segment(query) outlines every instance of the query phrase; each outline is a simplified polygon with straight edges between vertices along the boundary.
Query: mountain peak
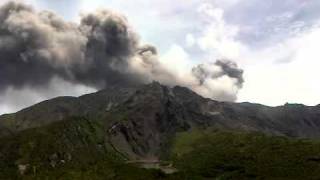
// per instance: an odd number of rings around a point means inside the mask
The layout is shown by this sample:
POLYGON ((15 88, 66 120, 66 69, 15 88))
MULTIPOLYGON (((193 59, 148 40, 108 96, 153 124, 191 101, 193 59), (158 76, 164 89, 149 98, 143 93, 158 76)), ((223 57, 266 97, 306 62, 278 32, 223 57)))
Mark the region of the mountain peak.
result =
MULTIPOLYGON (((270 135, 305 138, 320 138, 320 111, 319 106, 314 107, 294 104, 276 107, 270 107, 257 104, 245 103, 220 102, 204 98, 187 88, 178 86, 172 87, 165 86, 157 82, 142 85, 120 85, 110 86, 100 91, 78 97, 60 97, 45 101, 25 109, 16 113, 0 116, 0 140, 13 143, 0 148, 0 158, 6 158, 12 156, 2 156, 1 152, 6 152, 7 147, 21 147, 14 143, 28 144, 27 148, 35 141, 31 138, 36 137, 36 142, 48 152, 43 161, 49 159, 50 169, 68 162, 76 162, 84 157, 90 157, 92 152, 97 155, 96 159, 101 159, 101 157, 114 156, 130 163, 154 163, 159 166, 159 160, 167 159, 172 155, 173 147, 180 148, 177 155, 181 152, 189 150, 174 144, 178 138, 182 143, 197 141, 199 135, 203 136, 202 143, 207 143, 207 132, 225 131, 230 132, 258 132, 270 135), (52 142, 58 141, 54 146, 54 150, 48 149, 47 138, 52 142), (85 154, 79 155, 77 149, 84 150, 85 154), (62 143, 67 149, 59 148, 62 143), (24 137, 29 138, 26 143, 24 137), (17 143, 14 138, 19 139, 17 143), (185 136, 180 137, 181 133, 185 136)), ((29 168, 29 163, 19 159, 14 159, 18 166, 29 168)), ((217 139, 222 138, 224 145, 229 143, 218 132, 217 139)), ((14 158, 19 158, 20 149, 16 148, 14 158)), ((319 161, 317 157, 312 159, 319 161)), ((235 138, 237 134, 231 136, 235 138)), ((258 135, 254 137, 262 137, 258 135)))
MULTIPOLYGON (((171 87, 165 86, 155 81, 151 83, 143 85, 120 85, 110 86, 98 92, 77 97, 60 97, 45 101, 25 109, 16 113, 0 116, 0 127, 1 131, 0 135, 4 135, 18 132, 25 129, 44 126, 54 122, 61 121, 68 117, 77 116, 81 116, 89 118, 100 119, 106 118, 110 113, 127 114, 130 123, 134 124, 138 124, 146 129, 140 131, 145 132, 150 129, 155 132, 166 130, 173 134, 178 129, 186 129, 194 127, 205 127, 214 126, 219 128, 232 129, 239 129, 251 131, 258 131, 270 134, 303 137, 320 137, 320 113, 319 106, 289 105, 277 107, 271 107, 248 103, 242 103, 220 102, 204 98, 187 88, 179 86, 171 87)), ((161 137, 158 133, 150 133, 154 136, 161 137)), ((107 121, 114 121, 113 119, 107 121)))

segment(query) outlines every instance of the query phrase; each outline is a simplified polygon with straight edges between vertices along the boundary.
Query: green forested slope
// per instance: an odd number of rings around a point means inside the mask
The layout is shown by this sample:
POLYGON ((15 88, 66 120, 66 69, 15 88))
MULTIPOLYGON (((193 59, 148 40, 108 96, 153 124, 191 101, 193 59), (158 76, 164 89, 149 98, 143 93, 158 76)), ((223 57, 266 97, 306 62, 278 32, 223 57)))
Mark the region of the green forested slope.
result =
POLYGON ((175 162, 175 166, 189 177, 213 178, 222 179, 320 179, 320 143, 315 141, 306 140, 290 139, 283 137, 276 137, 268 136, 258 133, 232 132, 224 132, 212 130, 195 130, 192 132, 187 132, 179 133, 176 137, 172 151, 172 157, 175 162))
POLYGON ((214 130, 208 129, 197 129, 186 132, 180 132, 171 140, 170 155, 166 161, 172 162, 174 167, 178 169, 178 173, 167 175, 159 170, 148 170, 128 165, 124 159, 115 152, 107 141, 108 137, 104 125, 96 121, 78 117, 74 117, 44 127, 26 130, 15 136, 4 137, 0 139, 0 179, 320 179, 320 143, 316 141, 292 139, 281 137, 274 137, 256 133, 214 130))

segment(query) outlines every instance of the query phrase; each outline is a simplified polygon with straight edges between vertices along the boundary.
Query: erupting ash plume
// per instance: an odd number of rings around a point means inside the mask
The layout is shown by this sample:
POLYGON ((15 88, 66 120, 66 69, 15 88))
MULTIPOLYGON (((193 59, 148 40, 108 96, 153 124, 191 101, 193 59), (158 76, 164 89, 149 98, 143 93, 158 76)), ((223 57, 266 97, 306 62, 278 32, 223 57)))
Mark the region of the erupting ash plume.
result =
POLYGON ((83 16, 79 24, 67 22, 60 17, 49 11, 37 12, 30 6, 15 2, 10 2, 0 7, 0 94, 10 88, 16 89, 31 88, 47 88, 52 79, 58 78, 71 83, 85 85, 97 89, 101 89, 109 85, 127 83, 146 83, 155 80, 167 85, 181 85, 186 86, 205 96, 220 100, 235 101, 237 92, 242 86, 243 81, 242 70, 238 68, 236 64, 230 61, 217 61, 212 64, 202 64, 195 67, 183 78, 177 78, 176 73, 167 69, 170 64, 162 64, 158 57, 157 50, 154 46, 142 44, 138 36, 129 25, 125 17, 114 12, 103 10, 98 11, 83 16))
POLYGON ((31 7, 18 3, 12 2, 3 6, 0 10, 0 71, 1 75, 0 84, 0 91, 10 86, 17 88, 28 86, 44 86, 52 78, 56 76, 72 82, 82 83, 99 88, 102 88, 109 84, 128 81, 135 81, 128 74, 128 62, 135 54, 139 49, 137 36, 129 27, 125 18, 112 12, 106 11, 99 11, 93 14, 88 14, 82 18, 80 25, 69 23, 52 13, 46 11, 37 13, 31 7))
POLYGON ((217 60, 215 63, 203 64, 198 65, 192 69, 192 74, 198 82, 199 86, 196 91, 203 95, 214 99, 228 101, 235 101, 238 90, 241 89, 244 82, 243 75, 243 69, 238 68, 237 64, 229 60, 217 60))

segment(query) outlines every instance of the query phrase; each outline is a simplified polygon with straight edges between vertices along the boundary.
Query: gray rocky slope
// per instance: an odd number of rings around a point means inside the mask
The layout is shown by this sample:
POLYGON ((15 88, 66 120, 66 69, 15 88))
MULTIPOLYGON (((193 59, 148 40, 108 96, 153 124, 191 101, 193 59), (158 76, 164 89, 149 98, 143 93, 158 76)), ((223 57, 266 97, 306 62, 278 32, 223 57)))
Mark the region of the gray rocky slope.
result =
POLYGON ((264 106, 260 104, 220 102, 201 97, 192 91, 186 88, 177 86, 170 88, 156 82, 147 85, 125 86, 114 86, 95 93, 77 97, 60 97, 45 101, 25 109, 16 113, 0 116, 0 136, 7 136, 18 133, 23 130, 47 125, 54 122, 61 121, 71 116, 84 117, 104 122, 110 143, 114 145, 114 148, 132 157, 138 156, 149 157, 159 157, 165 150, 171 138, 176 132, 183 131, 187 131, 193 128, 204 128, 211 127, 225 129, 256 131, 274 135, 282 135, 291 137, 312 138, 320 138, 320 106, 306 106, 298 104, 287 104, 283 106, 273 107, 264 106))

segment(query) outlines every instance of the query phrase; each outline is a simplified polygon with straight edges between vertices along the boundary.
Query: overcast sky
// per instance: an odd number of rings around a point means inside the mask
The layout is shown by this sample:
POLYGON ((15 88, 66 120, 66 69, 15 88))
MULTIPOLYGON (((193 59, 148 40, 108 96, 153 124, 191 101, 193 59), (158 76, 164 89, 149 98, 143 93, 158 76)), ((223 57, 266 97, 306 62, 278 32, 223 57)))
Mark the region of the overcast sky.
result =
MULTIPOLYGON (((99 8, 105 8, 118 11, 126 16, 133 27, 139 34, 141 39, 156 46, 159 52, 161 61, 170 63, 171 68, 179 72, 183 72, 197 64, 221 58, 229 58, 236 62, 244 71, 244 84, 238 95, 238 102, 249 101, 274 106, 283 104, 287 102, 294 103, 301 103, 309 105, 315 105, 320 103, 320 73, 318 69, 320 64, 320 1, 316 0, 191 0, 93 0, 27 0, 23 1, 32 4, 39 10, 48 9, 55 12, 70 21, 79 22, 79 14, 89 12, 99 8), (175 59, 174 64, 170 59, 175 59)), ((44 100, 47 96, 41 96, 41 92, 27 92, 9 91, 0 97, 0 101, 8 103, 6 104, 0 102, 0 113, 11 112, 28 105, 24 104, 13 108, 14 102, 8 99, 16 92, 18 98, 28 93, 36 101, 44 100)), ((61 91, 59 87, 52 87, 52 96, 65 95, 78 95, 94 90, 87 87, 78 86, 75 88, 68 83, 64 83, 68 91, 61 91)))

